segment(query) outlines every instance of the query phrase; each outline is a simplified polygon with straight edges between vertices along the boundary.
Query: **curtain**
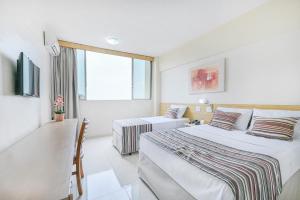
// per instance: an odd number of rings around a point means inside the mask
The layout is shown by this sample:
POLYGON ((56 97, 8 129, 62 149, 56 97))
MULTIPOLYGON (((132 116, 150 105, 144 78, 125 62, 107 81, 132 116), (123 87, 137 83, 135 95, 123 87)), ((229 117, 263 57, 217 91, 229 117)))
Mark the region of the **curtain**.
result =
MULTIPOLYGON (((51 92, 52 112, 54 107, 54 102, 58 95, 63 96, 64 100, 65 118, 69 119, 70 118, 79 118, 79 101, 77 84, 77 75, 76 54, 76 50, 71 48, 67 48, 61 47, 60 56, 51 56, 51 92)), ((53 111, 52 114, 53 116, 53 111)))

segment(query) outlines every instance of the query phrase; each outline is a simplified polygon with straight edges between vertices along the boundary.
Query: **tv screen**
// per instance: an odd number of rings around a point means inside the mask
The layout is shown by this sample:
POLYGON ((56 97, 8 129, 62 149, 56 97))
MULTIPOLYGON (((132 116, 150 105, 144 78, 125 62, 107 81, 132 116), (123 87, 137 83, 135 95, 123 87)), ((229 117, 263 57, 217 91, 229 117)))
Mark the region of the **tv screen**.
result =
POLYGON ((27 96, 32 96, 39 97, 39 93, 40 71, 38 67, 22 52, 21 51, 19 58, 17 62, 17 85, 16 90, 18 95, 27 96))

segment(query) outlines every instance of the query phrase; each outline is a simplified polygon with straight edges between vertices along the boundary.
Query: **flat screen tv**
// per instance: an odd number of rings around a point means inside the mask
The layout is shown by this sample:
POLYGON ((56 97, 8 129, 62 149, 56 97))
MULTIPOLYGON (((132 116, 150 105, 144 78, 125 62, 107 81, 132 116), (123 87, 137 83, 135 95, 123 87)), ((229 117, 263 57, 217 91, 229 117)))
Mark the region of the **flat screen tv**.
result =
POLYGON ((28 96, 39 97, 40 95, 40 69, 22 52, 21 52, 17 61, 17 76, 16 93, 19 95, 24 96, 28 96))

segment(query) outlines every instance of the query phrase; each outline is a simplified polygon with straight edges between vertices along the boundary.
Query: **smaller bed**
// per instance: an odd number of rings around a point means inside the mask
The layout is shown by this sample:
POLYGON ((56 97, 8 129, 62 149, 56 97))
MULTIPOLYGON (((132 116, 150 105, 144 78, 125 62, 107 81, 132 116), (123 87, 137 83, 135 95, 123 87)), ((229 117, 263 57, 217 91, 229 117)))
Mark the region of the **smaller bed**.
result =
POLYGON ((130 154, 139 151, 139 142, 140 134, 154 130, 163 130, 179 128, 184 127, 184 124, 190 120, 187 118, 178 118, 174 119, 163 116, 154 116, 156 117, 133 118, 130 119, 116 120, 113 121, 113 144, 123 156, 125 154, 130 154))

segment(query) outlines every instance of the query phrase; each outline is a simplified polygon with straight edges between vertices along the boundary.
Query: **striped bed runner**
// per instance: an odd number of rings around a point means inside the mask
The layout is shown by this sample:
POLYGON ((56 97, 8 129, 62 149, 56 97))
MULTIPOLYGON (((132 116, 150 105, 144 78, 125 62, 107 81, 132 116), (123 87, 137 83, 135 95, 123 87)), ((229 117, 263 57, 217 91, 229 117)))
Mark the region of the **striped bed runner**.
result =
POLYGON ((151 141, 163 149, 185 160, 191 164, 225 182, 231 188, 236 200, 276 200, 281 192, 282 190, 282 183, 279 162, 278 160, 267 155, 259 154, 241 150, 230 147, 198 137, 173 129, 174 130, 162 131, 155 131, 143 135, 144 138, 151 141))
POLYGON ((139 142, 140 134, 143 133, 152 131, 152 124, 146 121, 139 118, 133 118, 135 119, 130 119, 120 120, 121 125, 122 129, 122 149, 121 154, 127 154, 135 152, 137 152, 139 148, 139 142))

